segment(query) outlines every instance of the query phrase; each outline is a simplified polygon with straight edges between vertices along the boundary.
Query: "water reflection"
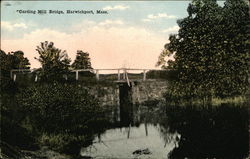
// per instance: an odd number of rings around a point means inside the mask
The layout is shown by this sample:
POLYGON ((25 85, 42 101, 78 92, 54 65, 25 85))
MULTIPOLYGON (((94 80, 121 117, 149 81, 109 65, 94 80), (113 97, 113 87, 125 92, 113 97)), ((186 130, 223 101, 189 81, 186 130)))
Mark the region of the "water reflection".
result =
POLYGON ((234 105, 224 104, 218 107, 212 108, 199 108, 190 106, 184 107, 173 107, 168 108, 167 113, 168 120, 167 125, 170 129, 169 130, 174 132, 176 131, 182 135, 179 142, 179 147, 174 148, 174 149, 169 155, 169 159, 182 159, 186 158, 195 159, 241 159, 245 158, 248 154, 249 150, 249 135, 248 131, 249 119, 247 108, 239 105, 234 105))
POLYGON ((151 106, 150 108, 141 106, 131 106, 127 109, 123 108, 120 112, 120 120, 118 123, 114 121, 110 123, 110 128, 104 133, 97 136, 90 147, 84 148, 81 152, 83 156, 91 156, 95 158, 155 158, 159 159, 163 158, 176 159, 243 159, 247 156, 249 148, 248 120, 249 118, 247 108, 242 106, 224 105, 212 108, 205 108, 189 106, 184 107, 170 106, 163 107, 151 106), (145 150, 147 154, 140 153, 145 150))
MULTIPOLYGON (((162 137, 162 133, 159 133, 160 125, 155 125, 149 124, 146 126, 145 124, 140 124, 140 126, 138 127, 116 128, 108 130, 98 138, 98 137, 94 140, 94 144, 87 148, 82 151, 82 155, 88 156, 92 156, 94 158, 98 157, 103 158, 160 158, 166 158, 167 155, 178 143, 175 142, 175 140, 169 140, 167 144, 162 137), (145 150, 147 148, 150 154, 144 154, 136 153, 132 154, 137 150, 145 150), (147 134, 145 130, 147 126, 147 134)), ((169 135, 169 138, 175 139, 178 134, 173 132, 173 134, 169 133, 163 135, 169 135)))

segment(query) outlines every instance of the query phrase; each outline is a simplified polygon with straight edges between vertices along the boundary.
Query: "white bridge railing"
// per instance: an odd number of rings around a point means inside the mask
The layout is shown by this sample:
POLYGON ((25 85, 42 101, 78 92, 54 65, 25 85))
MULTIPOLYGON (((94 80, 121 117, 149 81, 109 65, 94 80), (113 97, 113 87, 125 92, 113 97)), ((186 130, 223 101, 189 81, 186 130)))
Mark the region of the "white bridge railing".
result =
MULTIPOLYGON (((113 72, 115 71, 117 73, 104 73, 108 75, 111 74, 117 74, 117 80, 128 80, 128 73, 130 73, 130 71, 134 71, 138 72, 143 73, 142 81, 143 80, 144 82, 147 78, 147 76, 146 76, 148 71, 165 71, 167 70, 157 69, 144 69, 126 68, 119 68, 115 69, 80 69, 70 70, 71 72, 75 72, 75 79, 78 80, 79 80, 79 72, 91 72, 95 74, 96 76, 96 80, 99 80, 100 78, 100 73, 101 71, 108 72, 113 72), (123 76, 120 75, 122 74, 123 76)), ((31 73, 36 71, 38 69, 12 69, 10 72, 10 76, 15 82, 16 78, 16 74, 19 73, 31 73)), ((37 81, 38 77, 36 74, 35 81, 37 81)), ((63 76, 66 78, 67 80, 67 76, 63 76)))

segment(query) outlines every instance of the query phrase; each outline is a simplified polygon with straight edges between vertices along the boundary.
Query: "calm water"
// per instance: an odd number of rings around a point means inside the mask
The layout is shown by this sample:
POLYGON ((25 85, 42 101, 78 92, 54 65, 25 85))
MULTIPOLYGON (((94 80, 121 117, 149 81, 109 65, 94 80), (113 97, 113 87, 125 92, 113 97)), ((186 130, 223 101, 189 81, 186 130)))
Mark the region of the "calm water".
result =
MULTIPOLYGON (((223 105, 215 108, 185 107, 170 107, 154 108, 129 106, 120 110, 119 121, 113 120, 109 128, 103 133, 96 136, 92 145, 86 148, 82 148, 81 152, 82 156, 90 156, 94 158, 129 158, 178 159, 243 159, 247 157, 249 150, 249 135, 248 131, 249 121, 248 111, 246 107, 242 106, 223 105)), ((116 119, 113 115, 112 119, 116 119)))
POLYGON ((177 133, 168 133, 169 138, 172 138, 168 142, 164 141, 164 137, 160 132, 161 127, 158 125, 154 125, 150 124, 146 126, 145 124, 141 124, 139 127, 121 128, 116 128, 108 130, 103 134, 102 134, 100 138, 97 137, 94 142, 94 144, 83 150, 83 154, 94 157, 94 158, 98 157, 109 158, 136 158, 134 157, 143 158, 166 158, 167 154, 177 146, 178 146, 178 142, 174 139, 179 136, 181 136, 177 133), (142 150, 148 149, 151 154, 132 154, 136 150, 142 150), (146 131, 146 127, 147 129, 147 134, 146 131))

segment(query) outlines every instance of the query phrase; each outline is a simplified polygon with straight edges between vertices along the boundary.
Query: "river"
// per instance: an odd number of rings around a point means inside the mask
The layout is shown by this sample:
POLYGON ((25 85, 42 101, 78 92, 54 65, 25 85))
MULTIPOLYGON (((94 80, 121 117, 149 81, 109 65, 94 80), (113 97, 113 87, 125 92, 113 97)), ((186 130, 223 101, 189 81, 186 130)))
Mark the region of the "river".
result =
POLYGON ((247 106, 242 105, 222 104, 221 106, 211 107, 200 107, 188 106, 184 107, 174 106, 163 106, 159 107, 153 106, 149 106, 145 107, 141 106, 129 106, 125 109, 120 109, 118 118, 113 116, 109 127, 106 131, 97 135, 94 140, 92 145, 81 149, 81 155, 86 157, 101 158, 119 158, 124 159, 141 158, 164 159, 243 159, 248 156, 249 148, 249 132, 248 128, 249 124, 249 118, 247 106))

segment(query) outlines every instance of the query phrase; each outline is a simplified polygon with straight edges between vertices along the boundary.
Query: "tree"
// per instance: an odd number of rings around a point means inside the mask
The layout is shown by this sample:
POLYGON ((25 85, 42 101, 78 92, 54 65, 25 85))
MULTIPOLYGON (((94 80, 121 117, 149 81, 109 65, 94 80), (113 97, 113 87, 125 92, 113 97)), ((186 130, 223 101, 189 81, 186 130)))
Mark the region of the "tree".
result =
POLYGON ((165 45, 165 49, 174 54, 175 60, 171 67, 177 70, 178 78, 174 86, 177 89, 173 92, 186 92, 183 94, 190 96, 208 96, 215 95, 221 97, 240 95, 244 94, 248 87, 249 67, 250 69, 249 60, 250 62, 249 49, 249 33, 247 32, 249 25, 249 9, 246 3, 242 0, 235 1, 233 0, 227 0, 222 8, 218 5, 215 0, 195 0, 187 7, 188 15, 186 18, 177 21, 180 28, 178 34, 172 35, 169 36, 170 44, 165 45))
POLYGON ((168 68, 172 65, 169 65, 171 62, 170 61, 172 60, 167 60, 166 57, 170 57, 172 54, 172 52, 171 52, 165 48, 164 49, 161 53, 158 58, 158 60, 156 64, 156 67, 160 66, 164 69, 168 68), (167 65, 168 64, 168 67, 167 65))
POLYGON ((10 77, 10 71, 13 69, 28 69, 30 68, 30 64, 29 61, 24 55, 23 51, 17 51, 11 52, 7 54, 2 50, 0 50, 0 58, 1 64, 0 62, 1 72, 1 76, 8 77, 10 77))
POLYGON ((16 69, 28 69, 30 68, 30 64, 28 59, 25 56, 24 58, 24 54, 23 51, 17 51, 11 52, 7 54, 2 50, 0 50, 1 65, 1 69, 7 70, 16 69))
POLYGON ((10 55, 12 55, 14 58, 13 63, 14 61, 13 65, 14 64, 13 68, 16 69, 28 69, 30 68, 30 64, 28 59, 24 57, 24 55, 23 51, 18 50, 20 51, 11 52, 10 55))
POLYGON ((88 52, 84 52, 81 50, 77 50, 77 53, 76 58, 72 65, 72 68, 77 69, 93 69, 91 65, 90 58, 89 59, 89 54, 88 52))
POLYGON ((41 63, 42 67, 39 73, 42 80, 61 80, 64 74, 67 74, 69 71, 69 65, 71 60, 69 59, 67 54, 65 50, 63 51, 55 47, 53 42, 48 43, 48 41, 44 41, 46 42, 41 42, 41 46, 37 46, 37 49, 36 49, 39 55, 39 58, 34 58, 36 59, 41 63))

